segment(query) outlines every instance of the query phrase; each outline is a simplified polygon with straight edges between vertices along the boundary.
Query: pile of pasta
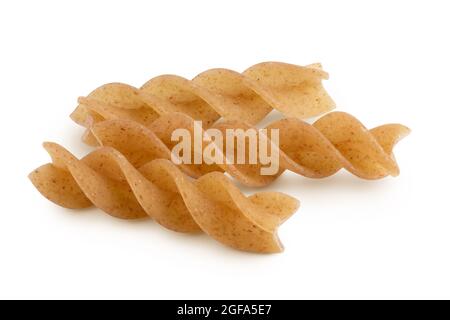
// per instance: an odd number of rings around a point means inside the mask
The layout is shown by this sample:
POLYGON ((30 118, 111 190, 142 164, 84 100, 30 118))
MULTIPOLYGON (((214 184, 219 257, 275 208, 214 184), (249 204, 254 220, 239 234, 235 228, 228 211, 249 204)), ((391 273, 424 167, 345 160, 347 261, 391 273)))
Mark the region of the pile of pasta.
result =
POLYGON ((226 69, 207 70, 190 80, 174 75, 163 75, 152 79, 139 88, 120 83, 112 83, 101 86, 78 100, 79 104, 71 116, 74 121, 87 129, 81 140, 97 149, 79 160, 59 144, 43 143, 53 161, 34 170, 29 177, 39 192, 51 201, 63 207, 76 209, 95 206, 115 217, 125 219, 151 218, 161 225, 173 231, 189 233, 204 232, 214 239, 230 247, 241 250, 262 253, 280 252, 284 249, 277 235, 277 228, 299 208, 298 200, 279 192, 260 192, 246 197, 224 173, 245 185, 257 187, 267 186, 287 170, 309 178, 321 178, 329 176, 344 168, 359 178, 374 179, 399 175, 399 170, 392 151, 395 144, 409 133, 409 129, 401 124, 387 124, 369 130, 354 117, 344 112, 332 112, 335 105, 321 83, 328 75, 319 64, 300 66, 277 62, 265 62, 253 66, 241 73, 226 69), (194 130, 194 120, 201 120, 206 128, 213 128, 223 132, 229 129, 245 129, 253 128, 274 109, 286 117, 272 123, 266 129, 279 129, 279 171, 272 175, 262 175, 260 170, 263 165, 259 160, 253 164, 175 164, 170 161, 173 145, 171 134, 176 129, 194 130), (303 120, 323 114, 311 125, 303 120))

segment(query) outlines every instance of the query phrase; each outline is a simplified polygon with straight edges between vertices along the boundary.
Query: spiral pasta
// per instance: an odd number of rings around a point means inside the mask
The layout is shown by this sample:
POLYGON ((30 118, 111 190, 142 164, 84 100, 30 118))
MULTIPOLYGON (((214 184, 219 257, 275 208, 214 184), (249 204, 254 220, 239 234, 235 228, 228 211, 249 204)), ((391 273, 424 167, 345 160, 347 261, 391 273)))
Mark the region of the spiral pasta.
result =
POLYGON ((93 205, 118 218, 131 219, 150 217, 163 226, 171 230, 189 233, 204 232, 219 242, 236 249, 253 252, 268 253, 280 252, 284 249, 277 235, 277 227, 298 209, 298 201, 284 194, 275 192, 265 192, 246 197, 222 174, 218 172, 209 173, 194 181, 187 177, 168 160, 160 159, 149 162, 137 169, 118 151, 110 147, 99 148, 80 160, 58 144, 52 143, 44 143, 45 148, 52 158, 52 163, 44 165, 33 171, 29 177, 39 192, 54 203, 67 208, 84 208, 93 205))
POLYGON ((203 121, 206 126, 210 126, 221 117, 227 120, 237 120, 253 126, 265 117, 272 109, 276 109, 285 115, 302 119, 318 115, 331 110, 336 106, 323 87, 321 81, 328 78, 328 74, 322 70, 320 63, 303 67, 279 62, 265 62, 254 65, 241 73, 226 69, 211 69, 201 73, 191 80, 173 75, 164 75, 153 78, 146 83, 139 89, 122 83, 112 83, 104 85, 96 89, 87 96, 88 100, 81 99, 78 106, 71 116, 74 121, 85 126, 87 121, 100 121, 106 117, 127 117, 144 124, 148 124, 161 115, 173 112, 180 112, 188 115, 194 119, 203 121), (90 99, 101 103, 102 107, 96 108, 96 104, 85 103, 90 99))
MULTIPOLYGON (((311 125, 301 120, 292 118, 279 120, 269 125, 267 129, 278 129, 280 138, 279 151, 280 170, 274 175, 261 175, 260 170, 262 164, 180 164, 180 169, 191 176, 197 177, 212 171, 225 171, 243 184, 251 186, 263 186, 272 182, 285 170, 289 170, 301 175, 311 178, 322 178, 332 175, 342 168, 363 179, 379 179, 388 175, 395 176, 399 174, 399 169, 392 152, 394 145, 403 137, 409 133, 409 128, 399 124, 387 124, 368 130, 355 117, 343 112, 331 112, 321 118, 311 125)), ((171 134, 174 129, 181 128, 192 130, 194 120, 184 114, 172 113, 161 117, 146 127, 134 121, 123 119, 118 119, 99 122, 92 126, 90 132, 97 143, 103 146, 111 146, 121 151, 136 167, 155 158, 171 159, 171 150, 175 143, 171 139, 171 134)), ((211 127, 223 131, 227 129, 249 129, 247 125, 235 121, 218 123, 211 127)))

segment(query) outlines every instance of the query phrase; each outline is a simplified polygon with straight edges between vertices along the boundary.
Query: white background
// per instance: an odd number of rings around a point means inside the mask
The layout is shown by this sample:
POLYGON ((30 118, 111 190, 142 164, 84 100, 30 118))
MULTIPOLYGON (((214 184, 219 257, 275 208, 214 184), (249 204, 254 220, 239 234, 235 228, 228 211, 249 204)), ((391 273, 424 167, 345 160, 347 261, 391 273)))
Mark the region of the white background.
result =
POLYGON ((450 25, 448 1, 271 1, 4 1, 0 2, 0 86, 1 120, 0 298, 372 298, 450 298, 449 135, 449 35, 450 25), (237 252, 222 246, 206 236, 189 236, 168 231, 151 221, 127 222, 115 219, 95 209, 72 211, 58 207, 44 199, 27 179, 28 172, 50 160, 40 144, 45 140, 60 142, 80 157, 89 151, 79 140, 82 130, 67 117, 76 105, 76 98, 107 82, 119 81, 139 86, 152 77, 164 73, 173 73, 190 78, 209 68, 224 67, 241 71, 253 64, 268 60, 305 64, 321 61, 331 77, 325 84, 340 109, 352 113, 368 127, 399 121, 412 129, 412 133, 396 147, 395 153, 401 169, 401 176, 377 181, 362 181, 344 171, 325 180, 313 180, 287 173, 267 189, 285 192, 300 199, 303 207, 280 228, 280 236, 286 248, 283 254, 260 255, 237 252))

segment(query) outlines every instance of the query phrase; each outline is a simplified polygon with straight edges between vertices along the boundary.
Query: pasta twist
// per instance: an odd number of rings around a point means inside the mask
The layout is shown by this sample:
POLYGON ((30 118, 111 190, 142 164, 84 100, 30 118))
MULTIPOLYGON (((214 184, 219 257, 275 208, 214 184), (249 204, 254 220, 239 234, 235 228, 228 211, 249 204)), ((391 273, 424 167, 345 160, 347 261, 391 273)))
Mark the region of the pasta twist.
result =
POLYGON ((52 163, 44 165, 32 172, 29 177, 40 193, 53 202, 67 208, 82 208, 94 205, 115 217, 127 219, 143 218, 149 216, 163 226, 174 231, 191 233, 204 232, 216 240, 230 247, 251 252, 268 253, 280 252, 284 249, 277 236, 277 227, 298 209, 298 200, 281 193, 273 192, 258 193, 246 198, 223 174, 216 172, 210 173, 193 182, 169 161, 164 159, 154 160, 137 169, 118 151, 109 147, 99 148, 80 160, 58 144, 52 143, 44 143, 45 148, 52 158, 52 163))
POLYGON ((321 81, 328 78, 328 74, 322 70, 320 63, 303 67, 279 62, 264 62, 253 66, 241 73, 226 69, 210 69, 198 75, 192 80, 173 75, 164 75, 156 77, 150 80, 139 89, 122 83, 112 83, 101 86, 89 94, 87 98, 103 103, 102 111, 97 109, 83 99, 71 116, 74 121, 85 126, 87 120, 101 120, 106 117, 128 117, 145 124, 152 122, 161 115, 173 112, 179 112, 184 113, 197 120, 202 120, 206 126, 210 126, 221 117, 227 120, 237 120, 253 125, 259 122, 274 108, 289 117, 306 118, 324 113, 334 108, 335 104, 323 87, 321 81))
MULTIPOLYGON (((379 179, 389 175, 394 176, 399 175, 399 169, 392 151, 395 144, 409 133, 409 129, 401 124, 387 124, 368 130, 355 117, 343 112, 330 112, 311 125, 301 120, 292 118, 279 120, 271 124, 266 129, 279 129, 279 172, 274 175, 261 175, 262 163, 252 164, 182 164, 179 169, 193 177, 198 177, 212 171, 224 171, 242 183, 249 186, 264 186, 275 180, 285 169, 310 178, 323 178, 334 174, 342 168, 363 179, 379 179)), ((97 144, 114 147, 122 152, 136 167, 157 158, 171 159, 171 151, 175 143, 171 139, 171 133, 178 128, 184 128, 192 131, 194 120, 183 114, 176 113, 164 115, 147 126, 125 119, 114 119, 93 124, 90 130, 93 139, 97 144)), ((225 132, 226 129, 251 128, 245 124, 236 121, 218 123, 211 127, 225 132)))

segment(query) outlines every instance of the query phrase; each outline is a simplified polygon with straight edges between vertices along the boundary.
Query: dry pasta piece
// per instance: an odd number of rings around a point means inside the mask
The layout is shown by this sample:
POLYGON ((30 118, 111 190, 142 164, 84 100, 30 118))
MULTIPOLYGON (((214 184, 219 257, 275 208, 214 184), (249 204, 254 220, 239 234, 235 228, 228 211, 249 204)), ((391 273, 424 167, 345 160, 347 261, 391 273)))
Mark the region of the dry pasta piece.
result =
POLYGON ((150 217, 163 226, 171 230, 189 233, 204 232, 221 243, 236 249, 260 253, 273 253, 282 251, 283 247, 277 235, 278 226, 296 211, 299 204, 297 200, 284 194, 275 192, 265 192, 246 197, 220 172, 211 172, 194 181, 184 174, 170 161, 163 159, 157 159, 136 168, 118 151, 110 147, 101 147, 80 160, 58 144, 45 142, 44 146, 53 161, 36 169, 28 176, 42 195, 58 205, 69 208, 82 208, 94 205, 112 216, 125 219, 132 219, 150 217))
POLYGON ((206 126, 210 126, 221 117, 227 120, 237 120, 252 125, 256 124, 266 116, 272 109, 276 109, 285 115, 302 119, 322 114, 334 108, 335 104, 322 85, 322 79, 328 79, 328 75, 322 68, 320 64, 301 66, 278 62, 265 62, 254 65, 241 73, 226 69, 210 69, 190 80, 174 75, 161 75, 150 80, 139 89, 126 84, 118 83, 110 83, 97 88, 84 99, 79 99, 79 104, 71 116, 74 121, 84 126, 91 123, 113 118, 127 118, 132 119, 145 125, 153 121, 159 116, 167 113, 176 112, 184 113, 197 120, 202 120, 206 126))
MULTIPOLYGON (((180 169, 194 178, 211 171, 224 171, 245 185, 254 186, 262 186, 272 183, 285 169, 310 178, 323 178, 331 175, 344 168, 362 179, 379 179, 389 175, 397 176, 400 172, 392 152, 394 145, 411 131, 401 124, 387 124, 368 130, 355 117, 343 112, 331 112, 318 120, 312 125, 298 119, 283 119, 270 124, 266 129, 279 129, 279 171, 273 175, 261 175, 262 163, 250 164, 201 164, 180 165, 180 169)), ((119 150, 136 166, 159 157, 167 159, 171 158, 170 152, 176 142, 171 141, 171 133, 178 128, 184 128, 192 132, 194 120, 184 114, 172 113, 161 117, 146 127, 134 121, 123 119, 117 119, 100 122, 92 126, 90 131, 97 144, 113 147, 119 150), (150 153, 157 146, 165 149, 164 154, 154 155, 150 153)), ((226 129, 250 129, 248 125, 237 122, 222 122, 210 127, 222 131, 224 138, 226 129)), ((203 144, 204 148, 215 142, 209 142, 203 144)), ((250 158, 246 148, 246 159, 250 158)), ((221 150, 224 154, 225 141, 221 150)))

